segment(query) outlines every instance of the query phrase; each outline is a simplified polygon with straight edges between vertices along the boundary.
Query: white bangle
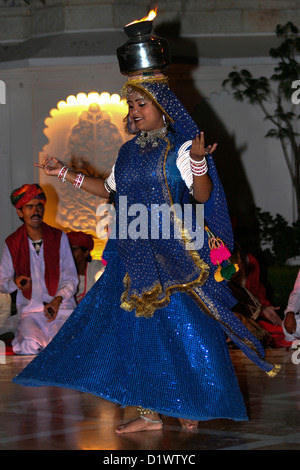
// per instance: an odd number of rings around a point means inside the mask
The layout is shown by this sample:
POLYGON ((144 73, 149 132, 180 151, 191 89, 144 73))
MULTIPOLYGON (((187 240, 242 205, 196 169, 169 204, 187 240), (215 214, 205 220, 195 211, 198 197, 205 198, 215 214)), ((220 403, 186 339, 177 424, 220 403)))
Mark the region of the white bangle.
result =
POLYGON ((105 188, 107 192, 111 193, 113 191, 109 185, 107 181, 107 177, 104 181, 104 188, 105 188))
POLYGON ((190 156, 190 162, 198 166, 199 165, 205 164, 206 163, 206 159, 204 156, 203 159, 201 161, 193 160, 190 156))
POLYGON ((66 175, 69 169, 65 166, 63 166, 60 171, 58 175, 58 178, 63 182, 67 181, 66 180, 66 175))
POLYGON ((191 158, 190 159, 190 163, 191 171, 194 176, 201 176, 207 173, 208 169, 206 158, 205 157, 200 161, 196 161, 191 158))

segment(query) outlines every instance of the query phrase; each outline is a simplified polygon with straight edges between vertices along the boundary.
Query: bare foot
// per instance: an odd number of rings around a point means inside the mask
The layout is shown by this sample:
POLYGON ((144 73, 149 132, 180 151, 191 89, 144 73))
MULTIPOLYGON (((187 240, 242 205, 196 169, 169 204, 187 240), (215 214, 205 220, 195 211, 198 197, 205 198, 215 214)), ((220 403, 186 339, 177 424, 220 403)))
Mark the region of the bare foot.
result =
POLYGON ((119 434, 130 433, 134 432, 149 431, 158 430, 162 429, 163 425, 162 421, 160 420, 158 415, 151 415, 151 420, 158 421, 160 422, 155 423, 146 420, 141 417, 140 417, 125 424, 120 425, 116 430, 116 433, 119 434))
POLYGON ((182 427, 187 430, 193 430, 197 428, 199 422, 195 420, 192 420, 179 418, 178 419, 182 427))

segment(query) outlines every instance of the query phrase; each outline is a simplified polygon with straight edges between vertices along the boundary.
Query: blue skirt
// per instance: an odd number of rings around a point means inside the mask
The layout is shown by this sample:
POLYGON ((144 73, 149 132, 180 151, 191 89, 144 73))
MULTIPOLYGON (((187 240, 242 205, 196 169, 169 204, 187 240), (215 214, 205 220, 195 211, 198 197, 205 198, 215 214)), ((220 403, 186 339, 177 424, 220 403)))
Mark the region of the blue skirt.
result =
POLYGON ((125 270, 116 252, 109 259, 104 274, 87 294, 52 341, 18 376, 13 379, 13 383, 31 386, 56 386, 91 393, 122 406, 141 406, 168 416, 198 420, 206 420, 218 418, 227 418, 235 420, 248 420, 247 415, 228 350, 225 335, 216 321, 206 315, 189 295, 184 293, 173 294, 167 307, 157 310, 152 318, 136 318, 133 312, 127 312, 120 308, 120 299, 124 289, 123 282, 125 270))

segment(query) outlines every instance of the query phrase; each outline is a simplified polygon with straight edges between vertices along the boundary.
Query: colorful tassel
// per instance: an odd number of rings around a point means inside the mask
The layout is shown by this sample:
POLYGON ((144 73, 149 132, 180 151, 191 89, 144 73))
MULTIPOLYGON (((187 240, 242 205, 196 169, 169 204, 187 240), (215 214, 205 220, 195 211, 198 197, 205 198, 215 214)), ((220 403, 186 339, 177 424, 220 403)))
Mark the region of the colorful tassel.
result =
POLYGON ((221 270, 221 275, 224 279, 229 280, 230 280, 232 276, 236 273, 236 268, 234 264, 230 263, 226 266, 223 266, 221 270))
POLYGON ((224 279, 221 274, 221 267, 220 264, 214 274, 214 277, 217 282, 220 282, 224 280, 224 279))
POLYGON ((217 282, 220 282, 224 280, 230 280, 233 275, 239 270, 239 268, 238 264, 232 264, 230 261, 229 264, 225 266, 221 266, 220 264, 214 274, 214 277, 217 282))
POLYGON ((227 247, 224 244, 220 239, 214 239, 215 247, 211 248, 210 257, 211 260, 214 265, 220 264, 224 261, 230 258, 231 254, 227 247))
POLYGON ((223 241, 215 236, 209 229, 206 225, 205 229, 208 235, 209 239, 208 241, 210 249, 210 258, 213 265, 218 265, 218 267, 214 274, 214 277, 217 282, 220 282, 224 280, 230 280, 233 275, 237 272, 239 268, 237 264, 232 264, 230 261, 231 253, 225 245, 223 241), (227 260, 227 264, 222 267, 222 263, 227 260))
POLYGON ((211 262, 215 265, 220 264, 224 261, 230 258, 231 254, 230 252, 221 239, 217 237, 211 232, 207 226, 206 225, 205 229, 207 232, 209 239, 208 243, 211 251, 210 252, 210 256, 211 262))

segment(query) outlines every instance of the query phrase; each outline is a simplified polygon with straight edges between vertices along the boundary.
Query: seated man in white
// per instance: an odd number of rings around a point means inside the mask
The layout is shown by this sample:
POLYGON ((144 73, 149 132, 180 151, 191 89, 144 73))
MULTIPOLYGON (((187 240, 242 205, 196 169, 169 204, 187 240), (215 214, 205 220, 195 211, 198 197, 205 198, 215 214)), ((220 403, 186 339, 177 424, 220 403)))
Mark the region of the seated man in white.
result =
POLYGON ((11 293, 17 290, 16 305, 19 319, 17 331, 12 343, 14 354, 37 354, 51 341, 72 312, 76 305, 75 298, 78 282, 78 278, 76 268, 68 239, 65 233, 44 223, 43 221, 46 199, 44 192, 38 184, 26 184, 11 193, 11 201, 15 207, 18 215, 23 223, 15 232, 6 238, 5 244, 0 264, 0 293, 11 293))
POLYGON ((300 340, 300 320, 299 316, 300 306, 300 271, 299 271, 295 282, 293 290, 290 294, 287 307, 285 310, 285 317, 283 323, 283 329, 286 336, 286 341, 291 341, 300 340))

